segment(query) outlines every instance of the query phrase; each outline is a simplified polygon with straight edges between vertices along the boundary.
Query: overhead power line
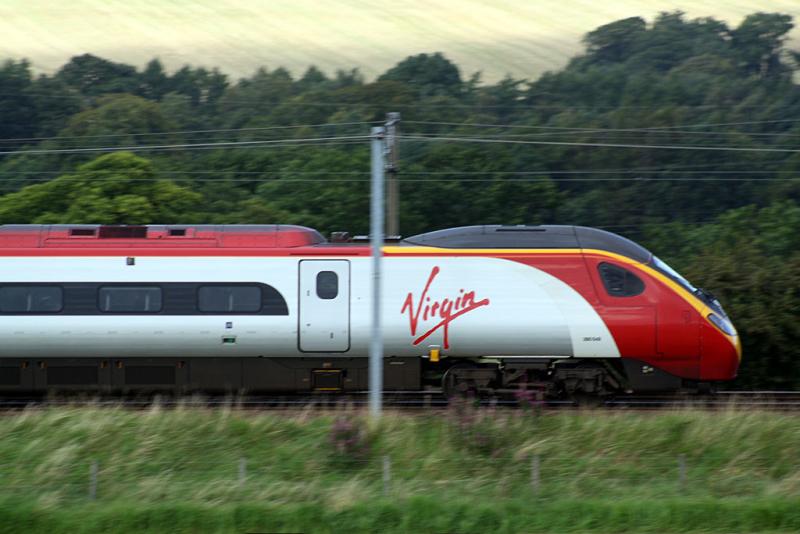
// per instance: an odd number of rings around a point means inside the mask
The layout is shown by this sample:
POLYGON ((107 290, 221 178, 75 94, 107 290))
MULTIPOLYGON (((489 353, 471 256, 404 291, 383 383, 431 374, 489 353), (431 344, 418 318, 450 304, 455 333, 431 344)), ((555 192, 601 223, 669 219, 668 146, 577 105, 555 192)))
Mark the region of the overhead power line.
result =
MULTIPOLYGON (((599 178, 577 177, 551 177, 503 178, 405 178, 402 183, 413 183, 418 184, 435 183, 532 183, 548 181, 559 182, 627 182, 652 183, 665 182, 689 182, 693 183, 702 182, 749 183, 753 185, 770 182, 800 182, 800 175, 790 177, 744 178, 699 177, 666 177, 660 178, 622 177, 618 178, 608 177, 599 178)), ((215 178, 167 177, 156 176, 141 178, 127 178, 123 181, 142 182, 150 182, 164 180, 198 182, 242 183, 315 183, 319 184, 332 183, 370 183, 369 178, 346 178, 342 177, 330 178, 282 178, 278 175, 271 177, 235 178, 219 177, 215 178)), ((116 181, 118 177, 110 176, 106 177, 101 175, 103 171, 92 171, 92 176, 86 178, 90 181, 116 181)), ((53 177, 25 179, 24 182, 49 182, 53 177)), ((74 175, 74 173, 66 172, 62 175, 74 175)), ((363 176, 365 173, 354 173, 363 176)), ((5 173, 0 172, 0 178, 5 173)), ((114 170, 107 173, 112 175, 114 170)), ((324 176, 325 172, 319 175, 324 176)))
POLYGON ((440 142, 463 142, 497 144, 536 145, 570 146, 608 148, 666 149, 671 150, 725 151, 756 152, 792 153, 799 153, 800 149, 776 148, 734 147, 686 145, 657 145, 587 142, 549 141, 534 141, 530 140, 468 137, 407 135, 400 136, 401 140, 440 142))
POLYGON ((101 152, 136 151, 161 151, 195 149, 235 148, 301 145, 340 141, 363 141, 370 138, 366 135, 355 135, 353 136, 339 136, 308 138, 250 141, 170 144, 160 145, 139 145, 116 147, 101 147, 58 149, 38 149, 19 151, 0 151, 0 155, 34 155, 101 152))
MULTIPOLYGON (((787 132, 743 132, 738 130, 719 132, 683 132, 677 128, 690 128, 799 122, 800 119, 778 119, 771 120, 719 123, 687 124, 668 126, 640 127, 632 128, 576 127, 559 126, 456 122, 436 121, 405 121, 409 124, 428 126, 444 126, 486 128, 542 130, 549 132, 580 133, 605 132, 616 132, 691 133, 701 135, 727 135, 731 133, 741 133, 751 136, 786 136, 787 132)), ((169 130, 157 132, 140 132, 58 136, 0 138, 0 143, 15 142, 25 142, 76 139, 133 137, 176 135, 187 135, 216 133, 258 132, 291 129, 352 126, 366 126, 380 123, 380 121, 353 121, 349 122, 300 124, 296 125, 281 125, 261 127, 221 128, 185 130, 169 130)))
MULTIPOLYGON (((774 120, 719 123, 689 124, 670 126, 631 128, 567 127, 556 126, 451 122, 439 121, 408 121, 408 123, 425 126, 442 126, 465 127, 482 129, 489 128, 520 130, 539 130, 541 133, 528 133, 518 134, 502 133, 482 134, 482 137, 512 137, 555 136, 581 134, 628 134, 635 135, 642 132, 665 135, 678 133, 698 136, 725 136, 738 133, 753 137, 784 137, 800 135, 784 132, 743 132, 739 130, 703 132, 693 132, 676 129, 702 127, 800 122, 800 119, 779 119, 774 120)), ((37 137, 0 138, 0 144, 89 139, 166 136, 173 135, 185 135, 279 131, 290 129, 335 127, 358 126, 370 126, 380 121, 352 121, 335 123, 319 123, 257 127, 201 129, 189 130, 173 130, 157 132, 123 133, 37 137)), ((100 149, 105 147, 63 147, 59 149, 100 149)), ((235 142, 235 140, 218 139, 214 142, 235 142)), ((17 149, 18 153, 25 145, 20 145, 17 149)))
MULTIPOLYGON (((499 104, 457 104, 416 102, 407 104, 393 103, 392 107, 400 108, 449 109, 538 109, 547 110, 551 109, 574 110, 617 110, 621 109, 642 110, 660 109, 659 105, 632 105, 576 106, 562 103, 542 104, 535 104, 516 101, 511 103, 499 104)), ((302 100, 302 95, 287 94, 286 96, 293 99, 299 96, 301 100, 285 101, 276 104, 281 107, 334 107, 338 106, 361 107, 384 107, 384 102, 310 101, 302 100)), ((16 93, 8 92, 0 93, 0 97, 7 96, 14 97, 31 96, 39 98, 64 99, 71 99, 84 101, 111 96, 131 95, 128 93, 107 93, 95 95, 69 94, 58 94, 29 91, 16 93)), ((767 109, 776 107, 775 104, 699 104, 679 106, 683 109, 767 109)), ((230 98, 224 95, 214 100, 214 103, 264 105, 264 100, 252 99, 230 98)), ((289 89, 297 80, 290 82, 282 82, 272 83, 256 82, 254 86, 280 86, 289 89)), ((188 99, 192 97, 183 93, 176 93, 188 99)), ((366 87, 372 84, 366 83, 358 86, 366 87)), ((541 95, 528 95, 533 98, 541 95)), ((150 102, 154 101, 141 97, 150 102)), ((523 91, 522 97, 526 96, 523 91)))
MULTIPOLYGON (((667 137, 672 138, 679 134, 681 137, 723 139, 734 135, 757 138, 762 137, 782 139, 800 137, 800 132, 747 132, 738 130, 718 131, 661 130, 645 129, 632 129, 624 130, 620 129, 582 128, 577 128, 569 130, 565 130, 512 133, 507 131, 499 132, 482 132, 474 135, 484 137, 531 138, 573 136, 584 136, 589 137, 602 136, 612 138, 624 138, 633 137, 641 139, 642 135, 667 137)), ((422 135, 427 135, 423 131, 422 135)))
MULTIPOLYGON (((674 172, 685 174, 771 174, 781 171, 758 169, 726 170, 680 170, 680 168, 655 170, 651 168, 640 169, 633 167, 628 169, 604 169, 594 170, 588 169, 559 171, 546 169, 523 171, 509 170, 493 171, 455 170, 435 171, 408 171, 403 173, 404 176, 468 175, 482 175, 491 176, 512 174, 517 175, 548 175, 619 174, 668 174, 674 172)), ((368 172, 352 171, 296 170, 276 171, 244 171, 232 169, 208 170, 173 170, 155 169, 157 173, 173 175, 183 175, 230 174, 259 176, 264 175, 287 174, 340 175, 368 175, 368 172)), ((0 175, 37 175, 41 174, 54 175, 66 174, 74 171, 64 170, 42 171, 33 170, 27 171, 3 170, 0 175)), ((116 172, 114 171, 91 171, 95 172, 116 172)))
MULTIPOLYGON (((603 128, 597 130, 608 131, 629 131, 652 130, 663 130, 677 128, 711 127, 722 126, 765 124, 796 122, 800 122, 800 118, 793 118, 789 119, 780 119, 717 123, 693 123, 670 126, 663 126, 632 128, 603 128)), ((586 129, 584 128, 551 126, 503 124, 480 123, 433 121, 410 121, 403 121, 409 124, 432 125, 465 126, 487 128, 515 128, 534 129, 557 130, 565 130, 586 129)), ((596 128, 589 128, 593 130, 596 128)))
POLYGON ((236 128, 187 130, 135 133, 103 134, 87 135, 65 136, 37 137, 21 138, 0 138, 0 142, 15 141, 42 141, 70 139, 109 138, 151 136, 209 133, 261 131, 281 130, 290 129, 345 126, 360 125, 364 126, 373 124, 375 121, 357 121, 355 122, 325 123, 258 127, 236 128))
MULTIPOLYGON (((322 144, 328 145, 336 143, 361 143, 369 139, 369 135, 349 135, 345 136, 337 136, 240 141, 231 141, 150 145, 131 145, 116 147, 91 147, 15 150, 0 151, 0 155, 34 155, 91 153, 129 151, 166 151, 277 147, 322 144)), ((677 150, 760 152, 787 153, 798 153, 800 149, 773 147, 741 147, 685 145, 660 145, 621 143, 583 142, 532 140, 462 136, 405 134, 397 137, 404 141, 447 142, 459 142, 528 145, 543 145, 612 148, 662 149, 677 150)))

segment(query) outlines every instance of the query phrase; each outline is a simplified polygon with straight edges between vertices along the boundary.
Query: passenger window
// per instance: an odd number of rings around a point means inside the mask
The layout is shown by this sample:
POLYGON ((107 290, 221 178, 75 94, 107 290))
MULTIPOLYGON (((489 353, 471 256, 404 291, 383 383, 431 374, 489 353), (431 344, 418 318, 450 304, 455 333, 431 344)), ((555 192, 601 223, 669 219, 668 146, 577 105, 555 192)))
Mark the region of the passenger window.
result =
POLYGON ((161 311, 162 307, 162 293, 160 287, 126 287, 101 287, 99 290, 99 309, 105 313, 157 313, 161 311))
POLYGON ((210 285, 200 287, 198 293, 198 308, 201 312, 214 313, 223 313, 232 312, 245 313, 250 312, 255 313, 260 311, 262 306, 262 292, 260 286, 222 286, 210 285))
POLYGON ((328 300, 335 299, 338 295, 338 275, 332 271, 322 271, 317 274, 316 283, 316 288, 317 296, 321 299, 328 300))
POLYGON ((645 287, 643 281, 630 271, 616 265, 608 263, 601 263, 598 267, 599 273, 608 294, 615 297, 626 297, 635 296, 641 294, 645 287))
POLYGON ((56 313, 61 311, 63 307, 63 289, 58 286, 5 286, 0 289, 0 312, 9 313, 56 313))

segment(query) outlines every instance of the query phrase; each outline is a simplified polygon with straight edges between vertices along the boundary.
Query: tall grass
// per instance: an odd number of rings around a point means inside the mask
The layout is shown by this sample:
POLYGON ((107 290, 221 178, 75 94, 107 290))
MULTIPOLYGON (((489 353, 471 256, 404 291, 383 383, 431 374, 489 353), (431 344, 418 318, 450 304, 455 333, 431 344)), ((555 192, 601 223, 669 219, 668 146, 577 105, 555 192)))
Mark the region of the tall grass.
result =
POLYGON ((385 530, 512 531, 619 530, 661 531, 800 530, 800 419, 796 415, 732 410, 721 412, 678 411, 655 414, 593 412, 537 415, 529 412, 477 411, 467 407, 424 415, 389 414, 374 425, 359 413, 301 413, 293 415, 185 408, 132 411, 121 408, 64 408, 26 411, 0 418, 0 531, 69 531, 79 522, 81 531, 132 530, 191 531, 294 530, 337 531, 336 523, 355 531, 385 530), (98 462, 96 501, 89 500, 91 462, 98 462), (540 459, 539 488, 531 487, 531 460, 535 454, 540 459), (383 486, 383 457, 391 459, 391 485, 383 486), (685 477, 681 478, 678 458, 685 457, 685 477), (246 472, 240 473, 240 459, 246 459, 246 472))

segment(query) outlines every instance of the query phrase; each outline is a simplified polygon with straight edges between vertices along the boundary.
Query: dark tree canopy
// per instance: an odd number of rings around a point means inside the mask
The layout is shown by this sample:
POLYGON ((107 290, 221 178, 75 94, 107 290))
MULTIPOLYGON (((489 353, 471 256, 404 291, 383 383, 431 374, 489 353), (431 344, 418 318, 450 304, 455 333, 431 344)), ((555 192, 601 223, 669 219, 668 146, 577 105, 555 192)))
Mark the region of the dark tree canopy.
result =
POLYGON ((130 93, 136 90, 138 75, 136 69, 131 66, 113 62, 88 54, 74 57, 57 72, 56 77, 67 85, 75 88, 82 94, 88 96, 95 96, 110 93, 130 93))
POLYGON ((424 54, 408 57, 379 77, 377 81, 393 81, 405 83, 417 89, 420 94, 427 96, 442 94, 455 95, 460 91, 462 83, 458 67, 447 59, 440 53, 424 54))
POLYGON ((616 62, 626 60, 633 52, 636 41, 643 36, 646 31, 646 24, 643 18, 637 17, 631 17, 604 25, 588 33, 584 39, 588 52, 601 61, 607 61, 616 62))
POLYGON ((794 26, 790 16, 776 13, 757 13, 748 16, 732 33, 734 49, 740 58, 740 64, 746 73, 762 76, 771 76, 783 73, 786 69, 780 62, 780 53, 788 33, 794 26))

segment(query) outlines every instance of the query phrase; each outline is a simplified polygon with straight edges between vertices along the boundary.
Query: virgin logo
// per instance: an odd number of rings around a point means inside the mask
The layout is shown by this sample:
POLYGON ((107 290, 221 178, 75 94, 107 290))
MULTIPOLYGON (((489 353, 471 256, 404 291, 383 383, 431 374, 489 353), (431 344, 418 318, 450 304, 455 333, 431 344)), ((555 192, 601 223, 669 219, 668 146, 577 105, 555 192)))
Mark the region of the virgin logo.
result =
POLYGON ((430 288, 434 280, 440 271, 439 266, 434 266, 422 292, 419 296, 419 300, 415 301, 414 292, 409 292, 401 309, 401 314, 408 312, 411 336, 416 336, 420 323, 420 318, 424 324, 432 320, 438 321, 414 339, 413 344, 418 345, 427 338, 441 328, 443 332, 443 349, 449 349, 449 326, 455 319, 483 306, 487 306, 490 302, 488 298, 476 302, 475 292, 460 289, 459 295, 454 298, 446 298, 439 300, 432 299, 429 295, 430 288))

